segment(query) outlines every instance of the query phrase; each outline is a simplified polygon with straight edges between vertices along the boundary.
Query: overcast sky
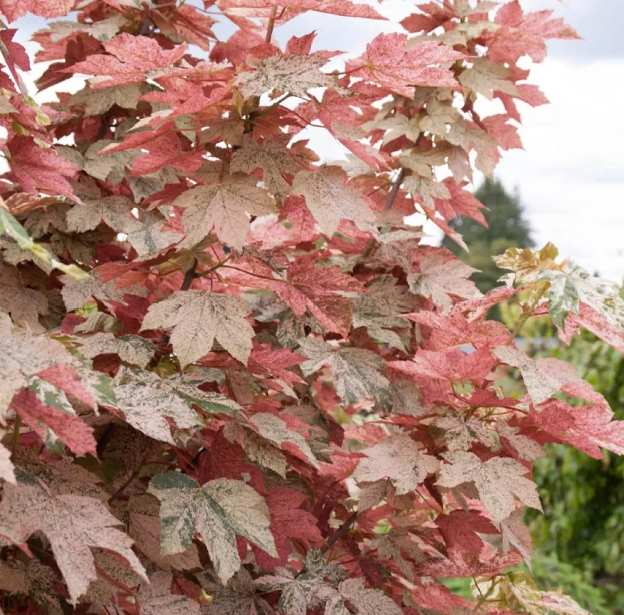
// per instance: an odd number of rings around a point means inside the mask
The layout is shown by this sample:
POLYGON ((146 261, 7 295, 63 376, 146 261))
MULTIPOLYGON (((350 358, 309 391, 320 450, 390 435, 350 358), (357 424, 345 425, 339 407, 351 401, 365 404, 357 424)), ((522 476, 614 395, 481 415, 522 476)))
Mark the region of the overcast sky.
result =
MULTIPOLYGON (((496 175, 510 190, 518 187, 538 244, 553 240, 564 257, 570 257, 586 268, 618 281, 624 278, 624 123, 621 119, 624 94, 624 1, 615 0, 520 0, 525 10, 553 9, 579 31, 584 41, 554 41, 549 44, 551 54, 543 64, 534 67, 531 81, 540 85, 552 104, 534 109, 522 104, 523 125, 521 132, 525 150, 505 151, 496 175)), ((317 33, 315 49, 338 49, 354 54, 360 53, 368 41, 379 32, 397 29, 397 21, 408 14, 415 3, 409 0, 386 0, 377 7, 394 22, 346 19, 313 13, 302 16, 277 29, 275 35, 282 44, 293 35, 301 35, 315 29, 317 33)), ((17 21, 22 41, 44 22, 30 17, 17 21)), ((340 156, 340 150, 327 139, 317 141, 325 158, 340 156)))

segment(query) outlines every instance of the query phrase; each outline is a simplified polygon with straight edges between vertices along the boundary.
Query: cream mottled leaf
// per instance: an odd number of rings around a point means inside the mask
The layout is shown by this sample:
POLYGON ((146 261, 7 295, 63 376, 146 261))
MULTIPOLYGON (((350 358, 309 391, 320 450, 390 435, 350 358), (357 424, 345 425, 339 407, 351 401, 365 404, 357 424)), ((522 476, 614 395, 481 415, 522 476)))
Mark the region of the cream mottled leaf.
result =
POLYGON ((0 443, 0 479, 13 483, 16 481, 14 467, 11 461, 11 452, 0 443))
POLYGON ((206 483, 202 486, 187 476, 176 472, 169 472, 155 476, 150 483, 149 491, 161 501, 160 517, 162 522, 161 533, 161 554, 166 555, 183 552, 189 547, 195 534, 199 534, 207 547, 219 579, 225 584, 238 570, 240 565, 235 536, 240 535, 257 545, 271 555, 277 557, 273 538, 269 529, 270 521, 269 510, 261 495, 244 482, 230 479, 217 479, 206 483))
POLYGON ((338 589, 342 597, 353 605, 355 608, 357 615, 402 615, 403 611, 392 599, 382 591, 378 589, 365 589, 363 578, 352 578, 344 581, 340 584, 338 589))
POLYGON ((360 460, 353 476, 357 481, 371 482, 387 478, 391 479, 399 495, 413 492, 417 486, 423 482, 428 475, 438 471, 439 463, 437 459, 420 451, 415 441, 405 434, 397 434, 390 437, 362 451, 367 456, 360 460))
POLYGON ((449 463, 442 466, 439 479, 437 483, 440 487, 453 488, 467 482, 474 482, 478 490, 482 501, 494 520, 499 523, 508 517, 517 508, 514 496, 528 506, 542 510, 536 483, 524 477, 529 471, 514 459, 495 457, 483 463, 473 452, 456 451, 445 454, 445 458, 449 463))
POLYGON ((60 597, 55 589, 58 579, 57 574, 49 567, 44 565, 35 557, 26 562, 15 560, 9 563, 0 562, 0 589, 27 594, 29 598, 37 604, 42 613, 49 615, 64 615, 60 597))
POLYGON ((317 461, 305 438, 296 431, 288 429, 287 423, 275 415, 267 413, 256 413, 250 418, 250 422, 255 426, 261 436, 278 447, 285 443, 295 446, 301 452, 300 456, 306 459, 313 465, 317 466, 317 461))
POLYGON ((334 377, 337 394, 348 404, 355 403, 369 397, 373 399, 381 406, 387 405, 390 399, 391 391, 390 383, 383 373, 384 365, 380 356, 366 349, 346 347, 337 349, 322 340, 309 337, 298 340, 302 351, 310 359, 300 366, 305 376, 317 371, 324 365, 328 365, 332 371, 334 377))
POLYGON ((257 587, 254 583, 249 572, 242 566, 238 573, 224 587, 215 582, 207 581, 202 582, 205 591, 213 598, 204 608, 205 615, 274 615, 276 611, 257 593, 257 587))
POLYGON ((277 140, 269 139, 259 144, 251 137, 247 136, 244 140, 242 147, 235 152, 229 169, 233 172, 252 172, 258 168, 262 169, 264 183, 270 192, 280 201, 290 194, 291 186, 283 177, 284 173, 295 175, 302 168, 293 160, 294 152, 288 149, 277 140))
POLYGON ((141 578, 119 560, 107 552, 99 549, 93 552, 95 564, 99 573, 97 581, 91 583, 85 597, 85 601, 91 602, 103 606, 115 605, 117 595, 120 590, 120 586, 135 587, 141 583, 141 578))
POLYGON ((111 333, 102 332, 86 337, 80 337, 81 349, 81 353, 88 358, 93 358, 101 354, 117 354, 122 361, 145 368, 153 356, 156 349, 149 341, 139 336, 133 335, 127 335, 116 337, 111 333))
POLYGON ((14 394, 28 385, 28 378, 40 371, 57 364, 62 364, 74 367, 78 366, 77 360, 58 342, 48 338, 27 333, 15 333, 11 322, 8 316, 0 313, 0 355, 2 359, 0 363, 0 419, 3 419, 6 410, 14 394))
POLYGON ((236 359, 246 364, 252 347, 253 329, 245 319, 249 312, 247 304, 236 296, 188 290, 176 292, 166 299, 150 306, 142 324, 141 330, 172 328, 171 340, 174 352, 184 367, 210 352, 215 340, 236 359))
POLYGON ((549 282, 548 295, 548 307, 549 313, 553 320, 559 327, 563 328, 570 312, 578 315, 580 307, 578 303, 583 302, 600 314, 609 324, 619 328, 624 327, 624 300, 620 297, 621 289, 618 284, 592 275, 581 267, 573 263, 569 263, 561 269, 540 271, 539 277, 549 282))
POLYGON ((83 32, 101 41, 107 41, 119 32, 120 27, 126 23, 126 19, 121 14, 117 14, 101 21, 96 21, 93 25, 72 21, 59 21, 51 22, 48 27, 51 31, 50 38, 52 42, 57 43, 65 38, 77 33, 83 32))
POLYGON ((492 349, 492 353, 500 360, 506 364, 519 369, 528 392, 534 404, 537 405, 547 400, 555 393, 562 390, 571 395, 578 396, 596 403, 607 405, 601 394, 593 390, 589 384, 577 375, 574 367, 566 362, 552 358, 540 358, 534 360, 518 349, 507 346, 500 346, 492 349))
POLYGON ((375 339, 388 344, 401 350, 406 350, 400 337, 393 329, 404 329, 410 326, 407 320, 400 316, 401 311, 407 312, 411 311, 413 304, 409 295, 404 289, 397 285, 394 278, 378 280, 370 285, 367 293, 359 293, 354 301, 353 320, 353 328, 366 327, 370 336, 375 339))
POLYGON ((222 394, 211 391, 207 392, 197 388, 199 385, 204 384, 207 380, 202 380, 201 376, 191 373, 185 372, 166 379, 166 384, 176 391, 176 393, 190 404, 194 404, 206 412, 211 413, 223 413, 234 414, 241 410, 241 406, 234 400, 222 394))
POLYGON ((49 307, 47 298, 42 292, 28 287, 23 283, 17 268, 5 264, 0 270, 0 311, 9 314, 17 324, 34 331, 42 331, 43 329, 39 323, 39 316, 47 314, 49 307))
POLYGON ((111 196, 95 200, 85 200, 83 205, 76 205, 67 213, 67 222, 68 230, 72 232, 84 232, 95 229, 102 221, 112 229, 118 232, 129 233, 141 226, 139 221, 132 214, 133 203, 127 197, 119 196, 111 196))
POLYGON ((265 189, 256 186, 255 178, 240 174, 230 176, 224 183, 209 185, 198 185, 188 190, 175 200, 175 205, 186 209, 182 218, 186 234, 182 247, 192 247, 206 237, 213 229, 221 241, 239 250, 243 248, 250 225, 250 216, 262 216, 276 212, 273 199, 265 189))
POLYGON ((122 294, 116 287, 114 281, 106 282, 102 282, 96 275, 91 275, 87 280, 81 281, 74 280, 68 276, 62 276, 61 279, 64 283, 61 293, 67 310, 74 310, 80 308, 92 297, 102 300, 122 300, 122 294))
POLYGON ((161 556, 160 538, 161 534, 161 521, 159 515, 159 503, 153 496, 146 494, 141 494, 130 499, 128 503, 128 534, 135 542, 139 550, 150 560, 165 570, 192 570, 201 568, 202 566, 199 560, 197 547, 193 543, 183 552, 165 556, 161 556))
POLYGON ((476 270, 457 259, 445 260, 440 256, 427 256, 421 259, 420 268, 420 273, 408 275, 408 281, 412 292, 428 298, 445 309, 449 309, 453 304, 452 296, 470 299, 479 297, 481 294, 473 282, 468 279, 476 270))
POLYGON ((171 589, 173 578, 169 572, 159 571, 151 575, 148 584, 144 584, 139 590, 137 597, 137 602, 140 608, 141 615, 200 615, 201 609, 199 604, 183 595, 171 593, 171 589))
POLYGON ((320 70, 327 62, 322 55, 301 55, 273 56, 260 61, 253 72, 243 72, 237 77, 236 84, 245 97, 259 96, 275 89, 298 96, 306 98, 309 89, 319 87, 334 87, 336 84, 334 79, 320 70))
POLYGON ((450 451, 461 450, 468 450, 473 441, 479 442, 488 448, 495 448, 495 441, 492 435, 483 421, 474 418, 465 420, 462 415, 453 413, 437 419, 435 425, 444 430, 444 436, 446 440, 447 446, 450 451))
POLYGON ((126 369, 120 379, 122 383, 115 386, 115 394, 117 398, 117 404, 124 414, 129 423, 144 434, 161 441, 174 444, 170 424, 164 417, 169 418, 179 429, 191 429, 202 424, 196 412, 189 406, 187 402, 153 372, 144 371, 140 372, 132 372, 126 369))
POLYGON ((86 592, 90 583, 98 579, 91 548, 98 547, 120 555, 140 576, 146 579, 144 569, 131 548, 132 541, 127 535, 115 528, 122 523, 113 516, 102 502, 88 497, 73 495, 52 495, 31 477, 27 477, 16 485, 5 484, 3 498, 0 504, 0 534, 17 544, 21 544, 34 533, 40 531, 44 533, 49 541, 58 566, 65 579, 70 596, 73 603, 86 592))
POLYGON ((114 104, 125 109, 135 109, 139 101, 139 99, 146 91, 145 85, 140 83, 131 83, 112 87, 97 89, 92 89, 88 84, 81 90, 72 95, 69 99, 69 105, 84 105, 85 109, 84 114, 88 116, 100 115, 108 111, 114 104))
POLYGON ((473 63, 472 67, 466 69, 458 76, 458 80, 463 87, 476 93, 481 94, 489 100, 493 99, 495 92, 501 92, 513 96, 518 96, 518 90, 514 83, 507 78, 511 75, 511 70, 500 63, 492 62, 485 58, 477 58, 473 63))
POLYGON ((236 442, 242 447, 248 457, 254 462, 277 473, 282 477, 286 477, 287 465, 286 457, 278 448, 251 429, 236 422, 228 422, 225 426, 224 433, 225 437, 231 442, 236 442))
POLYGON ((324 166, 315 171, 300 171, 295 177, 292 190, 293 194, 305 196, 306 205, 316 220, 323 233, 330 237, 335 233, 342 219, 351 220, 362 230, 375 231, 376 217, 374 213, 358 191, 345 184, 346 174, 339 166, 324 166))

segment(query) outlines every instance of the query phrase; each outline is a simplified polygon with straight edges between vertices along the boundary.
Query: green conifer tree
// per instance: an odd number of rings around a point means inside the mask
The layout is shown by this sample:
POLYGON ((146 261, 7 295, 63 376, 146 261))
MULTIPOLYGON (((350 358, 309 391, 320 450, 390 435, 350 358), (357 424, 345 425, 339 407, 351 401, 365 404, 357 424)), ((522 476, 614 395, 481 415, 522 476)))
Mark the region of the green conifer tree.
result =
POLYGON ((444 240, 444 246, 450 249, 472 267, 481 271, 473 275, 473 279, 482 292, 486 292, 499 285, 498 280, 505 272, 497 267, 492 259, 493 256, 503 253, 508 247, 534 247, 529 221, 526 220, 524 210, 517 192, 513 195, 508 193, 500 181, 486 178, 476 191, 475 196, 489 209, 485 212, 488 228, 467 217, 451 225, 461 234, 469 249, 468 253, 447 237, 444 240))

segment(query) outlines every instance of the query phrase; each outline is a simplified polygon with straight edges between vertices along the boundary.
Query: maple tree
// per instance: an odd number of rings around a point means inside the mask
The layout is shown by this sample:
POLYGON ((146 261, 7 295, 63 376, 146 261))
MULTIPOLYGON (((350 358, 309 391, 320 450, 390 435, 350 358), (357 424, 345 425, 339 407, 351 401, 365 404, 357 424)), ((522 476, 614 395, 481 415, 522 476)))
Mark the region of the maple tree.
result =
POLYGON ((548 102, 518 63, 523 56, 542 62, 547 38, 577 38, 576 33, 548 11, 524 14, 518 2, 451 0, 424 3, 401 23, 406 33, 379 34, 360 56, 328 69, 341 52, 314 49, 314 32, 278 45, 273 34, 283 24, 307 11, 382 20, 375 7, 344 0, 206 0, 201 4, 155 0, 0 0, 0 10, 9 23, 29 12, 53 20, 32 38, 41 46, 34 60, 49 63, 35 86, 58 88, 58 102, 38 105, 22 79, 31 62, 9 26, 0 31, 3 149, 7 165, 1 183, 0 361, 0 597, 4 612, 171 614, 186 612, 303 615, 585 613, 570 597, 541 590, 514 566, 531 557, 531 540, 520 516, 524 506, 542 508, 530 470, 548 442, 567 443, 593 456, 624 452, 624 430, 605 401, 562 360, 529 358, 515 347, 515 337, 532 314, 549 314, 566 341, 583 327, 624 350, 624 306, 616 287, 559 258, 551 244, 538 251, 511 249, 496 262, 510 272, 505 284, 483 296, 469 278, 474 271, 445 249, 422 245, 423 231, 403 219, 418 210, 461 246, 465 245, 450 223, 462 215, 483 222, 482 206, 467 188, 475 168, 491 176, 503 150, 520 146, 518 101, 537 106, 548 102), (304 136, 310 127, 325 131, 348 151, 343 159, 323 164, 304 136), (514 329, 484 318, 490 308, 516 294, 527 298, 514 329), (508 370, 518 370, 527 388, 524 398, 505 398, 496 380, 508 370), (440 579, 469 576, 474 584, 474 602, 452 593, 440 579), (498 99, 504 112, 486 116, 477 110, 479 98, 498 99), (62 91, 66 79, 83 76, 79 91, 62 91), (214 34, 222 21, 235 28, 224 41, 214 34))

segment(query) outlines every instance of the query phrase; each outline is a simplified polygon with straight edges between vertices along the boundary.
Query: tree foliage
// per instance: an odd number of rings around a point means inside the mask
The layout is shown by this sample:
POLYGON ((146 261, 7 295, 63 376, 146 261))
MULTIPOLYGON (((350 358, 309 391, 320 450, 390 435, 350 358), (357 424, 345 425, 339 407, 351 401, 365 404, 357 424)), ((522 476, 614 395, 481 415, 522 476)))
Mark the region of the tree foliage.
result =
POLYGON ((491 176, 502 150, 520 146, 518 100, 536 106, 547 101, 517 62, 525 55, 542 62, 547 38, 576 38, 576 33, 548 11, 524 14, 519 4, 460 1, 424 4, 401 23, 410 33, 379 34, 357 59, 314 47, 314 32, 279 45, 272 35, 283 23, 308 11, 379 20, 375 8, 345 0, 215 0, 200 6, 186 2, 0 0, 0 9, 10 23, 28 12, 55 20, 33 37, 41 45, 36 60, 50 63, 36 82, 39 89, 63 85, 73 74, 87 77, 80 91, 59 93, 57 102, 39 107, 21 80, 30 63, 10 28, 1 30, 2 125, 7 132, 0 218, 2 244, 0 421, 6 432, 0 450, 0 549, 2 608, 9 612, 174 614, 182 612, 353 615, 585 612, 568 596, 538 589, 527 575, 508 569, 531 557, 530 533, 519 518, 524 505, 542 509, 530 469, 546 442, 564 442, 592 455, 624 451, 624 431, 605 401, 563 361, 529 358, 514 347, 516 334, 533 312, 550 313, 566 340, 584 326, 621 349, 624 313, 617 289, 558 257, 554 248, 510 250, 497 262, 510 272, 507 285, 483 296, 469 279, 472 270, 445 249, 422 246, 422 230, 404 225, 404 217, 418 209, 461 244, 449 224, 458 214, 481 220, 481 205, 466 188, 475 167, 491 176), (345 160, 322 164, 304 137, 311 128, 326 131, 350 152, 345 160), (528 296, 514 331, 483 318, 489 308, 522 290, 528 296), (496 381, 508 370, 520 370, 528 392, 522 399, 504 398, 496 381), (455 596, 439 580, 450 577, 474 578, 475 600, 455 596), (506 112, 486 117, 474 108, 479 96, 500 99, 506 112), (220 21, 236 26, 227 40, 218 39, 220 21), (561 396, 582 400, 583 407, 569 405, 561 396))

